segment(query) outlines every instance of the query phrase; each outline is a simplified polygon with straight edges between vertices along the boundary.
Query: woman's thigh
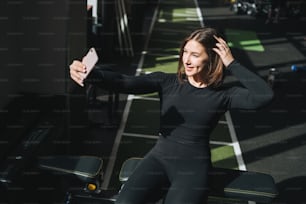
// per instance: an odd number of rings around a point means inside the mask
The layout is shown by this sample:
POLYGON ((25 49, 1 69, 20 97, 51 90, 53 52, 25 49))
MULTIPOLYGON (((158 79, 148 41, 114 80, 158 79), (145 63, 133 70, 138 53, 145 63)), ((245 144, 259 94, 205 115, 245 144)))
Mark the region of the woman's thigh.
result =
POLYGON ((208 190, 206 186, 201 183, 197 182, 200 180, 190 178, 190 180, 182 180, 179 182, 177 181, 172 184, 168 191, 167 195, 165 199, 164 204, 174 204, 172 203, 179 204, 203 204, 207 202, 208 194, 208 190))
POLYGON ((164 203, 167 204, 203 204, 207 202, 208 193, 209 189, 208 172, 210 171, 210 161, 206 160, 199 161, 198 159, 191 159, 188 161, 184 160, 176 162, 175 167, 176 165, 176 170, 171 172, 171 185, 169 189, 164 203))
POLYGON ((120 192, 117 201, 116 199, 116 204, 142 204, 159 196, 157 192, 164 186, 167 185, 168 181, 166 174, 161 164, 152 156, 149 156, 144 158, 124 185, 120 192))

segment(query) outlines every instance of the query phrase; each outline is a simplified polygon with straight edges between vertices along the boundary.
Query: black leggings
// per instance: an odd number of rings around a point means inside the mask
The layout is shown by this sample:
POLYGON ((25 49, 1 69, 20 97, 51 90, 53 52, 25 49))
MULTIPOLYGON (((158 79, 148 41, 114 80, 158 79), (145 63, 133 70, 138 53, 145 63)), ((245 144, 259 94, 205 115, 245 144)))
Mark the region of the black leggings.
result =
POLYGON ((201 204, 206 203, 207 199, 208 185, 208 173, 211 167, 209 149, 207 145, 188 145, 175 142, 164 139, 160 139, 153 149, 146 155, 129 179, 124 185, 115 204, 146 204, 152 198, 156 197, 157 192, 164 189, 167 191, 164 200, 164 204, 201 204))

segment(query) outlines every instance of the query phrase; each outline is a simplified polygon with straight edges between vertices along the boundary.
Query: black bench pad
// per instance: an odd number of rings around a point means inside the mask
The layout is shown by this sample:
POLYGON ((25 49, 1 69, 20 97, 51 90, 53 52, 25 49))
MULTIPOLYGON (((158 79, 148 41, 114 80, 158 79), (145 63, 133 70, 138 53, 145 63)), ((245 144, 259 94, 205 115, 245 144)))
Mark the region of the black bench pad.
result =
POLYGON ((47 157, 39 158, 38 162, 38 166, 44 169, 50 170, 63 173, 71 174, 86 178, 94 178, 99 175, 101 171, 103 163, 103 161, 100 157, 92 156, 49 156, 51 157, 47 157))
POLYGON ((263 203, 270 203, 278 194, 274 180, 272 176, 268 174, 258 172, 244 171, 231 169, 217 168, 213 168, 211 175, 211 194, 213 195, 232 198, 237 198, 243 200, 253 201, 263 203))

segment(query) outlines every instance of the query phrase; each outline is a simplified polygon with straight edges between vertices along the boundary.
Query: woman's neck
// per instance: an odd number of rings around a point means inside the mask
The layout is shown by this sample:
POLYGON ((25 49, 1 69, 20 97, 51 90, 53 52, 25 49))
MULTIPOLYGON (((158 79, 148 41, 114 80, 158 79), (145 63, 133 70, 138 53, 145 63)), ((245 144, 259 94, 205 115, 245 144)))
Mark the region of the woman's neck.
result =
POLYGON ((188 80, 191 85, 198 88, 203 88, 207 87, 207 84, 202 80, 196 79, 193 77, 188 77, 188 80))

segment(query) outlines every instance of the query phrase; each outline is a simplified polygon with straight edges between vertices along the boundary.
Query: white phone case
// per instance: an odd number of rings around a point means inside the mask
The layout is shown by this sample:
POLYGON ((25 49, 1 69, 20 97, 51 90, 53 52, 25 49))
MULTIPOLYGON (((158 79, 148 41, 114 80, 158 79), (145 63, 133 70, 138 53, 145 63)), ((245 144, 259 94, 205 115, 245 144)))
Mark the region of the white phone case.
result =
POLYGON ((83 78, 85 79, 94 67, 98 60, 99 59, 97 54, 95 48, 90 48, 88 52, 84 57, 82 61, 82 62, 86 67, 87 72, 85 73, 83 73, 83 78))

